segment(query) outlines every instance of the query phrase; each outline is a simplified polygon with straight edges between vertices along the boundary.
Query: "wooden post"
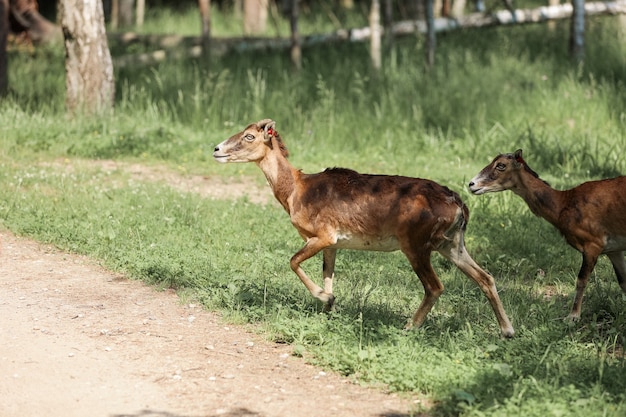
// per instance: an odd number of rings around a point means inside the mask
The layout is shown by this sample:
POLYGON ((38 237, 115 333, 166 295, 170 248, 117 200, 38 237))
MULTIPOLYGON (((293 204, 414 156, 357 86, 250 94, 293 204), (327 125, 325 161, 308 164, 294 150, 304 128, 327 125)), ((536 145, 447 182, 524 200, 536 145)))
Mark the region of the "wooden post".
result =
POLYGON ((210 46, 211 32, 211 0, 198 0, 199 9, 201 18, 201 35, 202 55, 207 61, 210 57, 210 52, 211 44, 210 46))
POLYGON ((265 32, 268 15, 269 0, 243 0, 243 18, 244 20, 243 25, 244 35, 248 36, 261 34, 265 32))
POLYGON ((134 22, 133 16, 134 10, 134 0, 119 0, 119 22, 122 27, 127 27, 131 26, 134 22))
POLYGON ((119 27, 119 0, 112 0, 111 3, 111 10, 110 25, 112 30, 117 30, 119 27))
POLYGON ((426 4, 425 3, 426 21, 427 28, 426 47, 426 65, 428 69, 432 69, 435 64, 436 36, 435 30, 434 17, 433 0, 424 0, 426 4))
POLYGON ((8 64, 7 45, 9 21, 9 9, 8 0, 0 0, 0 98, 6 95, 8 91, 8 64))
POLYGON ((141 28, 143 26, 145 15, 145 0, 136 0, 136 24, 137 28, 141 28))
POLYGON ((298 25, 299 11, 299 0, 292 0, 291 3, 290 24, 291 32, 291 52, 290 50, 291 60, 293 65, 296 70, 300 70, 302 66, 301 47, 298 25))
POLYGON ((370 44, 370 54, 372 66, 375 70, 380 70, 382 61, 381 50, 381 37, 380 14, 380 4, 379 0, 372 0, 369 19, 371 35, 370 44))
POLYGON ((584 0, 572 0, 573 11, 572 14, 570 30, 570 56, 576 64, 581 64, 584 60, 584 44, 585 22, 585 4, 584 0))
POLYGON ((393 35, 392 31, 393 17, 393 4, 392 0, 384 0, 384 11, 383 15, 384 35, 385 44, 388 48, 393 42, 393 35))

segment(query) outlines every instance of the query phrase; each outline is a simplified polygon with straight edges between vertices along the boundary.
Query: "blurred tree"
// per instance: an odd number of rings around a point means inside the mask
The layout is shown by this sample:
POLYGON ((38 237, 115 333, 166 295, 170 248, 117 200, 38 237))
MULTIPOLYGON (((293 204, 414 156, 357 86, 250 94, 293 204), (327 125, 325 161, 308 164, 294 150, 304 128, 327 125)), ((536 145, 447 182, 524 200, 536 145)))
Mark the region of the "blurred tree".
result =
POLYGON ((117 30, 119 27, 119 0, 110 0, 110 25, 112 30, 117 30))
POLYGON ((380 0, 372 0, 370 10, 369 21, 371 34, 370 45, 370 55, 372 66, 375 70, 380 70, 382 63, 381 40, 380 10, 380 0))
POLYGON ((436 38, 435 28, 434 23, 434 9, 433 0, 424 0, 425 6, 424 8, 425 10, 427 29, 426 48, 425 47, 426 55, 426 66, 428 70, 434 68, 435 62, 436 38))
POLYGON ((141 27, 143 26, 145 15, 145 0, 137 0, 136 7, 136 26, 140 28, 141 27))
POLYGON ((60 9, 61 21, 65 42, 66 57, 65 61, 66 73, 66 108, 70 113, 85 112, 90 114, 103 113, 113 109, 115 89, 112 60, 108 46, 105 28, 103 8, 101 0, 62 0, 60 9))
POLYGON ((570 38, 569 45, 570 55, 576 64, 581 64, 584 59, 584 43, 585 21, 585 4, 584 0, 572 0, 573 9, 572 13, 570 29, 570 38))
POLYGON ((119 22, 120 26, 125 27, 131 26, 134 22, 133 15, 134 17, 134 0, 119 0, 119 22))
POLYGON ((7 44, 9 20, 8 14, 9 12, 8 0, 0 0, 0 97, 5 96, 8 91, 8 71, 7 44))
MULTIPOLYGON (((125 26, 127 27, 133 25, 133 18, 134 0, 107 0, 102 3, 107 3, 106 8, 108 10, 110 5, 110 23, 111 29, 115 30, 125 26)), ((139 9, 138 12, 142 15, 136 17, 143 19, 143 12, 139 9)), ((144 4, 138 4, 137 7, 141 8, 144 4)))
POLYGON ((384 4, 383 21, 384 30, 383 30, 386 48, 390 46, 393 40, 392 28, 393 20, 393 0, 384 0, 384 4))
POLYGON ((211 21, 211 0, 198 0, 199 7, 201 19, 201 28, 202 50, 202 55, 206 60, 210 60, 210 51, 211 21))
POLYGON ((261 34, 265 32, 267 23, 269 0, 243 0, 243 26, 244 35, 261 34))
POLYGON ((302 56, 300 39, 298 26, 299 10, 299 0, 291 0, 290 20, 291 36, 291 49, 290 53, 293 66, 296 70, 300 70, 302 65, 302 56))

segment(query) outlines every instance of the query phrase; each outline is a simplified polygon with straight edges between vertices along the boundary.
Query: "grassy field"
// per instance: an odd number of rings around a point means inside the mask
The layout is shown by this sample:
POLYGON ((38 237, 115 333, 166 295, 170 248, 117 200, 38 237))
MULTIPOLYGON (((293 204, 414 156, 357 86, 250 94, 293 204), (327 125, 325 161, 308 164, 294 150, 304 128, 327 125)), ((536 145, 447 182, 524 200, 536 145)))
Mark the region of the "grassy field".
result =
MULTIPOLYGON (((209 71, 198 61, 181 61, 117 71, 116 114, 106 118, 69 120, 64 114, 63 51, 39 50, 32 55, 15 52, 10 57, 11 96, 0 104, 0 224, 5 229, 93 257, 111 269, 165 287, 176 288, 183 297, 196 299, 235 322, 250 324, 271 339, 293 344, 295 354, 366 383, 425 396, 431 406, 414 410, 440 416, 622 416, 626 414, 625 346, 626 340, 626 302, 607 259, 601 259, 587 288, 581 320, 573 325, 562 322, 571 305, 580 258, 547 222, 533 216, 521 200, 508 192, 478 197, 470 195, 465 184, 498 153, 523 148, 527 162, 556 188, 563 189, 583 181, 626 173, 626 32, 617 18, 588 19, 586 65, 572 69, 566 53, 568 26, 530 26, 450 33, 438 39, 437 69, 424 73, 422 41, 414 38, 402 39, 386 50, 382 72, 371 72, 366 45, 336 45, 305 50, 303 71, 293 73, 286 53, 230 54, 211 64, 209 71), (338 255, 336 291, 338 309, 329 319, 291 271, 288 260, 303 244, 283 211, 274 205, 256 205, 245 199, 222 201, 176 191, 164 184, 138 182, 122 171, 105 172, 89 160, 112 159, 167 166, 174 172, 224 176, 250 175, 257 185, 265 182, 255 165, 218 165, 211 160, 212 147, 249 123, 266 117, 273 118, 292 155, 291 163, 309 173, 331 166, 345 166, 365 172, 409 175, 434 179, 459 192, 473 213, 466 236, 469 250, 477 261, 495 276, 503 303, 518 333, 513 340, 501 340, 492 310, 478 288, 437 254, 433 263, 447 288, 421 330, 406 333, 401 329, 421 300, 423 289, 402 255, 345 251, 338 255)), ((303 266, 319 280, 321 257, 303 266)))

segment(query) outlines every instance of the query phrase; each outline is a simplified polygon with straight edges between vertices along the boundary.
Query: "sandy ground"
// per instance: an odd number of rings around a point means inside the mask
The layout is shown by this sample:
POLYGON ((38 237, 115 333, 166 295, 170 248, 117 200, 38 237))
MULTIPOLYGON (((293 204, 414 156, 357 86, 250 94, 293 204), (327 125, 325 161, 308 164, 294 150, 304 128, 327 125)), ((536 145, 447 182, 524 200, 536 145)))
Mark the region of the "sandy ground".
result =
MULTIPOLYGON (((333 373, 320 370, 291 355, 291 347, 272 343, 245 329, 226 324, 217 315, 192 304, 183 304, 172 291, 159 291, 105 270, 88 258, 64 253, 48 246, 2 232, 0 263, 0 417, 78 417, 289 416, 406 416, 416 405, 416 401, 371 388, 362 387, 333 373)), ((192 185, 185 183, 185 187, 213 187, 195 176, 192 185)))

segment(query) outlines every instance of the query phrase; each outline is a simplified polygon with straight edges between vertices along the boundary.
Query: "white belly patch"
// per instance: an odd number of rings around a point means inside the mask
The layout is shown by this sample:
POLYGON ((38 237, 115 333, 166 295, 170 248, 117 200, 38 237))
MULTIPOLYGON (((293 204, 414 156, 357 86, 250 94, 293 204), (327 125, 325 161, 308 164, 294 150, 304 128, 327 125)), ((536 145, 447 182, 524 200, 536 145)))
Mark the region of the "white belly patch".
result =
POLYGON ((610 236, 607 240, 604 248, 603 253, 613 252, 620 251, 626 251, 626 236, 610 236))
POLYGON ((377 237, 372 237, 356 236, 349 232, 342 232, 338 231, 336 234, 336 243, 330 247, 341 249, 349 249, 375 251, 394 251, 399 249, 399 243, 395 236, 377 237))

